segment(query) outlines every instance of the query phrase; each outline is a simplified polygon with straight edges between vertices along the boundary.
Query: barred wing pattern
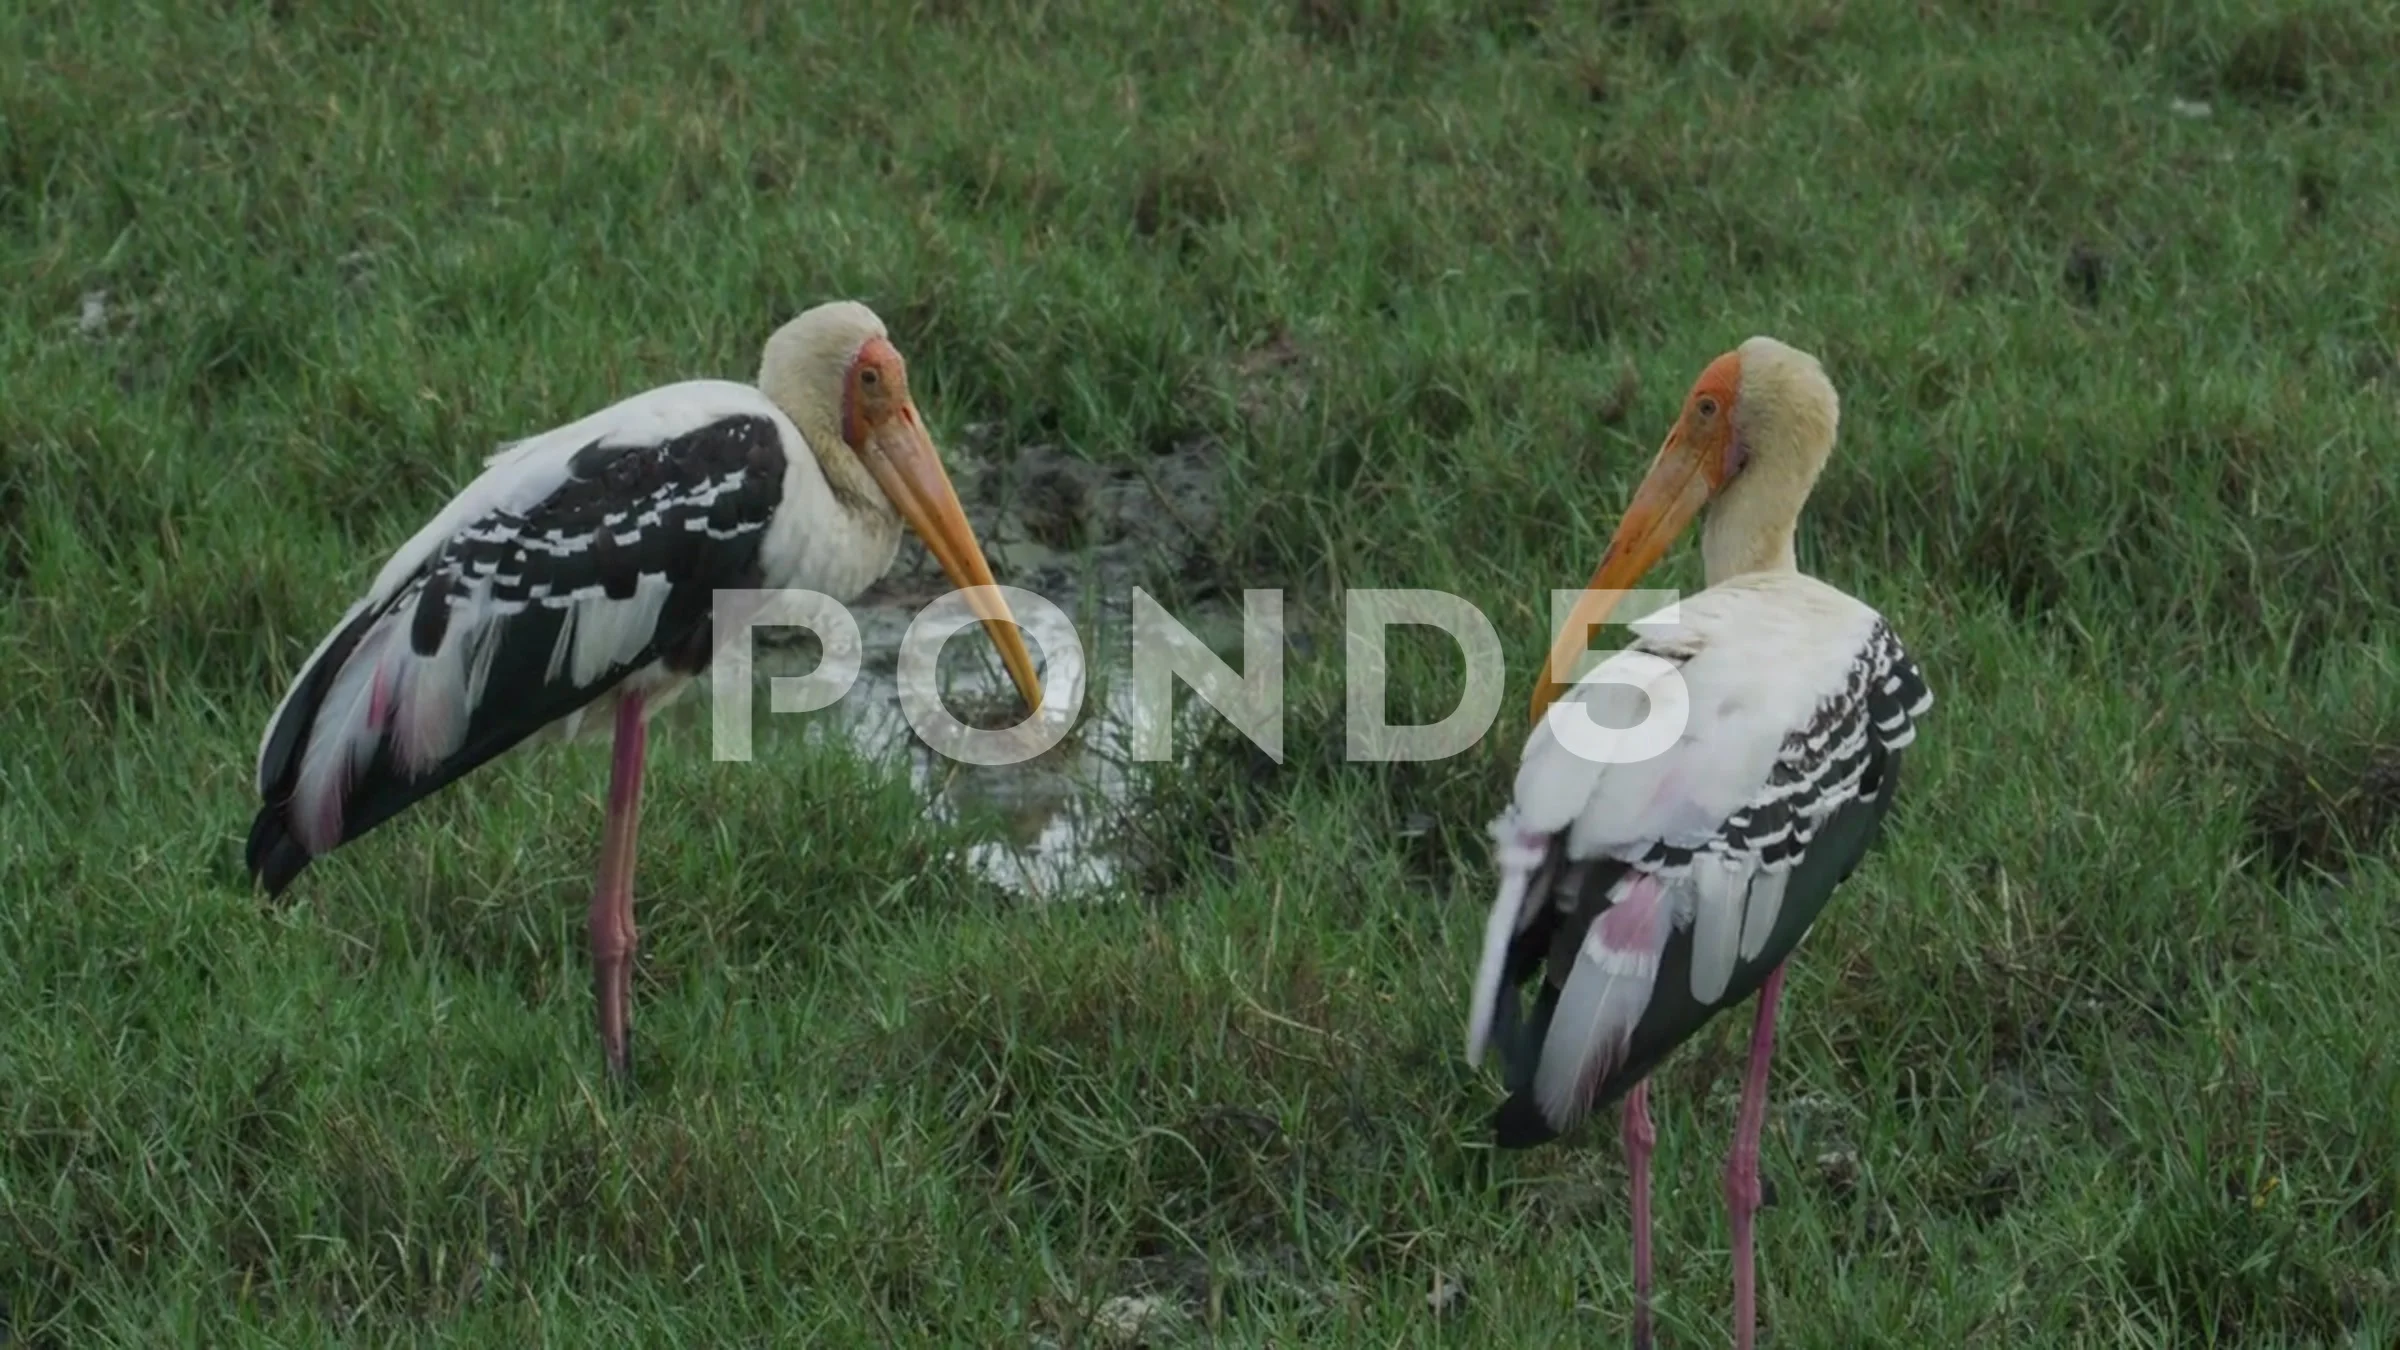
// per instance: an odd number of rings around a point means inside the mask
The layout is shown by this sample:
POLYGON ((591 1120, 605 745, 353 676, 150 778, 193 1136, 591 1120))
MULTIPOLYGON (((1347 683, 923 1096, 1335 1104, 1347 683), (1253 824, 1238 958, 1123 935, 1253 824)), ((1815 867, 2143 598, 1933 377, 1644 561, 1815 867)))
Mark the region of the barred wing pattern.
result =
MULTIPOLYGON (((1489 918, 1469 1029, 1469 1060, 1499 1044, 1514 1094, 1498 1121, 1504 1145, 1552 1138, 1623 1093, 1717 1012, 1742 1002, 1790 953, 1869 844, 1896 788, 1898 762, 1932 696, 1898 638, 1873 610, 1803 577, 1765 587, 1696 596, 1680 629, 1632 645, 1667 662, 1689 687, 1691 719, 1679 743, 1649 763, 1622 765, 1584 762, 1559 742, 1548 718, 1529 742, 1513 805, 1493 826, 1502 881, 1489 918), (1531 1013, 1520 1005, 1520 985, 1544 977, 1531 1013)), ((1569 691, 1601 723, 1632 721, 1602 716, 1623 686, 1597 685, 1569 691)))
POLYGON ((262 804, 250 833, 249 866, 275 894, 313 858, 355 837, 549 725, 574 719, 587 704, 653 662, 683 674, 703 669, 709 657, 713 591, 760 585, 760 550, 785 495, 788 462, 803 449, 789 420, 755 389, 723 381, 691 381, 642 394, 582 421, 509 447, 393 560, 305 666, 263 738, 257 772, 262 804))
POLYGON ((1701 858, 1729 866, 1752 866, 1767 874, 1787 873, 1834 811, 1861 795, 1861 782, 1870 760, 1913 743, 1916 720, 1930 710, 1932 694, 1891 628, 1879 621, 1849 669, 1843 689, 1821 701, 1809 723, 1785 737, 1765 787, 1750 804, 1726 818, 1722 826, 1696 845, 1657 841, 1637 855, 1623 858, 1643 871, 1662 878, 1687 876, 1701 858))

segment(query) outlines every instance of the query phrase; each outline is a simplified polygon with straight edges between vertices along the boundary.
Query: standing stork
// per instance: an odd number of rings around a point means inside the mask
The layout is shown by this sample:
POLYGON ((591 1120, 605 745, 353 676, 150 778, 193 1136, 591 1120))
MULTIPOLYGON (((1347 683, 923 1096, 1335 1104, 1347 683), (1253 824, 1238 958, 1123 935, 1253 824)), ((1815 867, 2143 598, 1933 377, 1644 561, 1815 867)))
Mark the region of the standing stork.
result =
POLYGON ((1872 843, 1897 789, 1900 759, 1932 697, 1898 638, 1875 609, 1796 569, 1797 518, 1835 442, 1839 401, 1815 358, 1767 337, 1755 337, 1705 367, 1555 645, 1531 702, 1535 719, 1508 811, 1493 824, 1501 884, 1487 926, 1470 1018, 1469 1062, 1496 1044, 1511 1092, 1492 1122, 1498 1144, 1519 1149, 1552 1139, 1620 1097, 1632 1195, 1637 1347, 1651 1344, 1648 1074, 1718 1013, 1760 995, 1733 1148, 1723 1176, 1733 1244, 1736 1344, 1749 1350, 1755 1327, 1752 1218, 1761 1201, 1757 1156, 1783 964, 1872 843), (1561 684, 1618 593, 1640 580, 1702 509, 1707 589, 1637 626, 1631 681, 1561 684), (1641 762, 1603 762, 1567 742, 1636 726, 1662 706, 1651 690, 1688 709, 1681 732, 1665 750, 1641 762), (1519 986, 1542 977, 1530 1011, 1521 1004, 1519 986))
POLYGON ((1039 710, 1041 687, 1010 611, 990 588, 994 579, 908 389, 905 363, 872 310, 838 301, 805 311, 768 338, 756 387, 720 380, 683 381, 638 394, 575 422, 503 447, 474 480, 399 550, 306 662, 267 726, 256 765, 260 805, 248 836, 248 869, 270 896, 280 894, 308 864, 546 728, 573 738, 596 708, 613 712, 614 748, 601 854, 588 920, 599 1033, 609 1073, 622 1083, 630 1072, 630 971, 637 944, 631 887, 649 716, 706 668, 715 651, 716 591, 808 588, 846 602, 890 568, 905 521, 974 604, 1029 708, 1039 710))

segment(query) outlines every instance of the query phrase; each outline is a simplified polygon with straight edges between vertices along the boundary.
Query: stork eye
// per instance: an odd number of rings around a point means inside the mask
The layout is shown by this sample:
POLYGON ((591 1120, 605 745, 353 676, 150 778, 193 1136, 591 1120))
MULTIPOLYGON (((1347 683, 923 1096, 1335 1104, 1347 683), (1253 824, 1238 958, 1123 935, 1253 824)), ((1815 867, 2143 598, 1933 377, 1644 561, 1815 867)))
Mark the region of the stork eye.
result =
POLYGON ((875 367, 867 367, 862 370, 860 376, 860 382, 863 387, 870 388, 877 387, 880 383, 880 373, 875 367))
POLYGON ((1712 396, 1704 396, 1696 403, 1696 410, 1702 418, 1713 418, 1717 413, 1719 409, 1717 401, 1712 396))

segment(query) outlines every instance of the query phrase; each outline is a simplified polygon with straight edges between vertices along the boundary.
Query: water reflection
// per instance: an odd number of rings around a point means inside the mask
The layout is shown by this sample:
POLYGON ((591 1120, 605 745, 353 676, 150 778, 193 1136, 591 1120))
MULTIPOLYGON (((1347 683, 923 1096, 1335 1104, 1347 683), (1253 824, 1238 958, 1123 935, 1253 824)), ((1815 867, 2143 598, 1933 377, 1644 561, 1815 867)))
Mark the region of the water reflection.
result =
MULTIPOLYGON (((1118 875, 1109 844, 1133 790, 1130 625, 1125 607, 1089 606, 1077 616, 1034 610, 1019 614, 1040 669, 1045 695, 1042 719, 1068 728, 1052 747, 1024 762, 996 765, 967 764, 940 754, 918 737, 900 707, 896 677, 899 646, 917 607, 892 605, 855 609, 861 649, 858 679, 846 698, 805 718, 810 735, 840 734, 863 757, 903 757, 911 780, 938 819, 996 825, 998 835, 970 846, 972 866, 1011 892, 1042 901, 1106 892, 1118 875)), ((938 669, 945 707, 970 726, 1003 727, 1023 711, 1017 693, 980 628, 969 628, 946 643, 938 669)), ((805 673, 820 660, 816 641, 804 635, 790 644, 759 642, 754 679, 805 673)), ((1233 660, 1239 661, 1239 617, 1211 611, 1178 617, 1221 654, 1230 623, 1233 660)), ((759 696, 756 736, 772 735, 763 713, 768 700, 759 696)))

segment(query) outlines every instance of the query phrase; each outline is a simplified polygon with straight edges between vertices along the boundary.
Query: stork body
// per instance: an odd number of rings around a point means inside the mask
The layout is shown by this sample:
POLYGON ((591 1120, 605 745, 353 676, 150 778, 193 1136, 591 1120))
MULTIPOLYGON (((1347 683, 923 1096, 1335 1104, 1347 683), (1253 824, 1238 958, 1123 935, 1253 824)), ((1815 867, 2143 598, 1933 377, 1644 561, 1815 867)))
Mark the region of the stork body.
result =
POLYGON ((1752 1345, 1755 1299, 1750 1221, 1759 1203, 1757 1152, 1783 965, 1872 844, 1897 792, 1901 758, 1932 698, 1898 637, 1875 609, 1797 570, 1792 543, 1800 509, 1832 445, 1839 405, 1815 360, 1769 339, 1754 339, 1703 373, 1545 670, 1511 806, 1494 825, 1501 882, 1487 928, 1469 1026, 1469 1059, 1497 1047, 1511 1092, 1493 1120, 1502 1147, 1539 1145, 1619 1100, 1633 1193, 1637 1345, 1648 1346, 1650 1290, 1647 1075, 1716 1015, 1758 994, 1759 1005, 1726 1189, 1734 1237, 1737 1344, 1752 1345), (1637 581, 1704 507, 1708 589, 1656 617, 1636 621, 1631 652, 1563 691, 1556 677, 1572 665, 1613 594, 1637 581), (1629 729, 1676 702, 1686 710, 1681 730, 1658 752, 1609 763, 1606 728, 1629 729))
MULTIPOLYGON (((634 844, 650 713, 682 692, 744 615, 720 612, 719 592, 805 587, 847 601, 891 566, 903 522, 915 528, 960 587, 991 586, 992 577, 907 391, 904 364, 871 310, 839 302, 806 312, 769 339, 757 387, 719 380, 688 381, 644 392, 575 422, 510 445, 387 562, 371 586, 316 648, 269 722, 256 766, 261 804, 249 832, 248 867, 270 895, 282 893, 309 864, 539 732, 571 737, 605 719, 616 737, 608 810, 590 921, 599 1026, 609 1069, 628 1071, 634 844)), ((1040 700, 1030 658, 999 599, 969 591, 1030 706, 1040 700)))

